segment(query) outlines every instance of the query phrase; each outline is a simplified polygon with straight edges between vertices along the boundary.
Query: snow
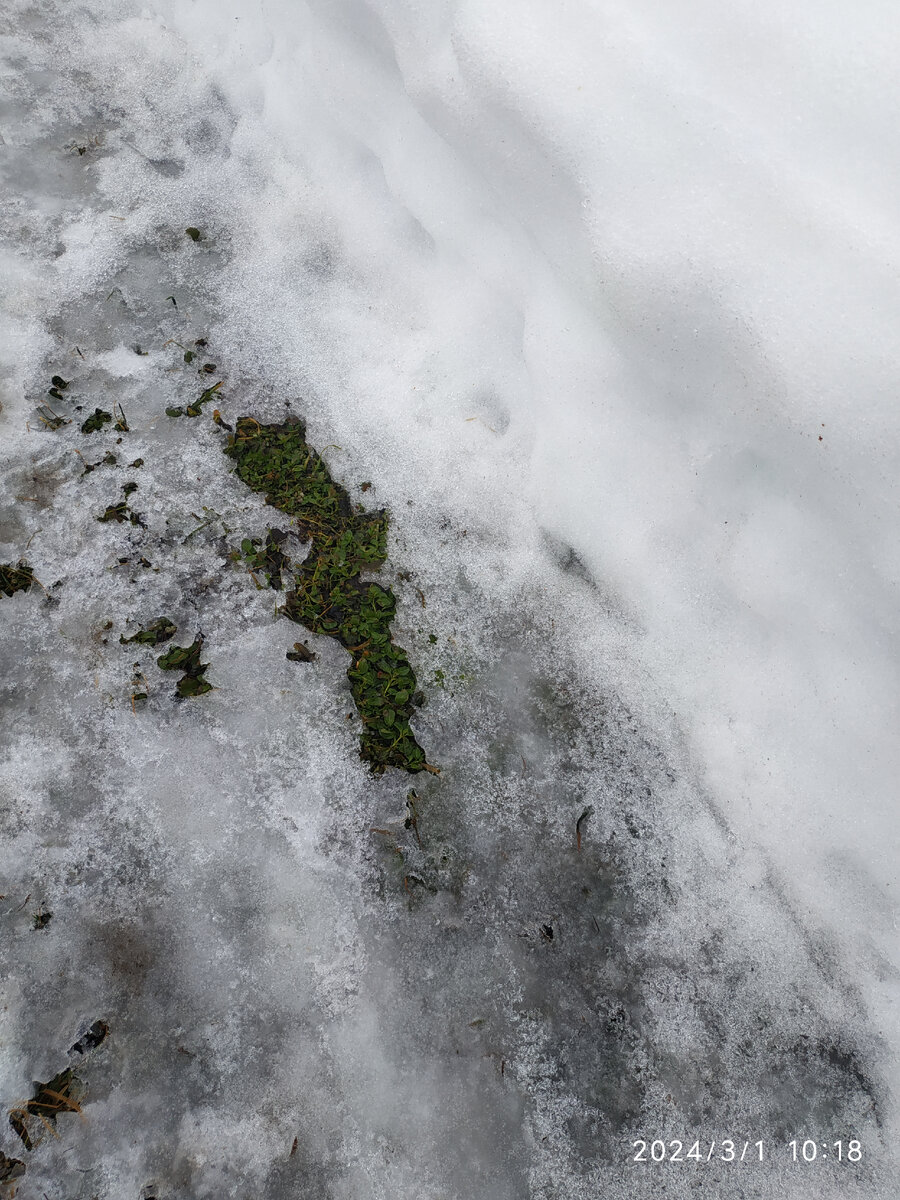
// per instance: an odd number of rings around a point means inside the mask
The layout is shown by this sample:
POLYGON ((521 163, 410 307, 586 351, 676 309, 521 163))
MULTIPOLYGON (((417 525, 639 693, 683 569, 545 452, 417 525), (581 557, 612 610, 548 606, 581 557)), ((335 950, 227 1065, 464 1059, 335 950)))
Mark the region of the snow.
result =
MULTIPOLYGON (((45 589, 1 598, 3 1015, 0 1097, 10 1107, 60 1068, 78 1032, 101 1015, 112 1031, 86 1068, 85 1122, 65 1116, 31 1156, 20 1194, 317 1197, 686 1196, 891 1196, 897 1119, 897 455, 897 24, 887 3, 677 3, 230 0, 36 6, 14 0, 2 42, 0 562, 27 557, 45 589), (233 475, 214 424, 163 415, 221 377, 223 418, 297 415, 352 498, 391 511, 390 559, 381 577, 398 595, 396 630, 429 697, 415 730, 441 777, 370 776, 356 757, 358 728, 339 646, 311 635, 315 664, 284 660, 298 632, 226 557, 229 546, 274 522, 233 475), (150 652, 118 641, 165 612, 184 646, 202 629, 214 692, 179 706, 150 652), (634 1137, 768 1140, 771 1163, 639 1166, 630 1162, 634 1137), (863 1139, 863 1164, 790 1164, 791 1138, 863 1139), (59 406, 73 423, 51 433, 35 415, 54 372, 73 382, 59 406), (95 522, 131 478, 144 528, 95 522), (118 404, 130 431, 80 435, 81 420, 118 404), (217 371, 199 386, 182 356, 198 337, 217 371), (410 786, 422 796, 421 842, 403 825, 410 786), (131 711, 133 662, 151 684, 146 706, 131 711), (38 902, 55 913, 46 930, 31 928, 38 902), (594 806, 578 852, 575 821, 594 806)), ((24 1156, 11 1129, 0 1149, 24 1156)))

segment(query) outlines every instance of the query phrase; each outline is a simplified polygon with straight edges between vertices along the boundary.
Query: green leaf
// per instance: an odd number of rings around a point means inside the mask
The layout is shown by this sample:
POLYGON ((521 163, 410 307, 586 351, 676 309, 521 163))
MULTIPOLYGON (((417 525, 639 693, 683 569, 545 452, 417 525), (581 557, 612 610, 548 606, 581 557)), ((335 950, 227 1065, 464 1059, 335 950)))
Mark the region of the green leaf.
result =
POLYGON ((96 408, 94 413, 84 421, 81 427, 81 431, 86 434, 99 431, 104 425, 112 420, 112 414, 103 410, 96 408))

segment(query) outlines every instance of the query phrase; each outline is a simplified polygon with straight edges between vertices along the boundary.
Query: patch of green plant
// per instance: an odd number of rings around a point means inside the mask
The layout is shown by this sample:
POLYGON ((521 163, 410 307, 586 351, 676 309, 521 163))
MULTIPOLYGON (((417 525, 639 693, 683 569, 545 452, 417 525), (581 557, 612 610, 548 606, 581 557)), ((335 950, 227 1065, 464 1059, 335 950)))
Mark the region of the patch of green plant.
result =
POLYGON ((115 522, 120 523, 128 521, 134 525, 143 526, 143 517, 128 506, 128 498, 139 487, 134 481, 124 484, 122 490, 125 498, 117 504, 108 506, 104 513, 96 518, 101 523, 115 522))
POLYGON ((184 230, 186 234, 192 241, 197 242, 202 240, 203 235, 199 229, 195 227, 188 227, 184 230))
POLYGON ((204 391, 198 399, 186 407, 174 406, 165 409, 166 415, 173 418, 184 416, 195 418, 201 415, 203 405, 209 401, 222 386, 224 381, 220 381, 204 391))
POLYGON ((412 772, 438 769, 428 764, 408 721, 421 698, 406 652, 393 643, 390 630, 396 607, 393 591, 361 579, 361 571, 379 569, 386 557, 388 517, 384 511, 367 512, 352 506, 345 489, 333 481, 324 460, 306 441, 304 424, 296 419, 279 425, 262 425, 251 417, 240 418, 225 450, 235 463, 238 477, 253 490, 264 494, 267 503, 294 518, 300 535, 313 543, 307 557, 294 572, 294 588, 289 593, 283 610, 288 617, 315 633, 334 637, 351 652, 351 663, 347 673, 355 703, 363 723, 360 754, 378 774, 391 765, 412 772))
POLYGON ((59 400, 65 399, 62 394, 69 386, 69 382, 58 375, 54 375, 51 380, 51 386, 48 390, 48 394, 59 400))
POLYGON ((112 414, 103 410, 96 408, 93 414, 84 421, 81 427, 82 433, 87 434, 100 431, 104 425, 112 421, 112 414))
POLYGON ((290 560, 280 547, 288 536, 286 532, 270 528, 263 543, 260 539, 242 539, 240 550, 232 551, 232 558, 236 561, 243 561, 258 587, 265 586, 277 591, 282 590, 282 572, 290 572, 290 560), (260 584, 258 576, 264 577, 266 584, 260 584))
POLYGON ((138 643, 136 644, 157 646, 171 639, 175 634, 177 627, 169 618, 162 616, 146 629, 142 629, 130 637, 120 636, 120 644, 138 643))
POLYGON ((115 453, 109 452, 100 460, 91 464, 85 462, 84 471, 85 475, 92 472, 100 466, 105 465, 113 466, 117 465, 117 459, 115 453))
POLYGON ((163 670, 183 670, 184 674, 176 686, 177 695, 183 699, 202 695, 211 690, 212 686, 204 677, 209 664, 200 662, 203 643, 202 635, 198 635, 197 639, 188 647, 175 646, 157 659, 158 666, 163 670))
POLYGON ((0 564, 0 594, 10 597, 17 591, 28 591, 35 579, 32 568, 23 559, 16 564, 0 564))

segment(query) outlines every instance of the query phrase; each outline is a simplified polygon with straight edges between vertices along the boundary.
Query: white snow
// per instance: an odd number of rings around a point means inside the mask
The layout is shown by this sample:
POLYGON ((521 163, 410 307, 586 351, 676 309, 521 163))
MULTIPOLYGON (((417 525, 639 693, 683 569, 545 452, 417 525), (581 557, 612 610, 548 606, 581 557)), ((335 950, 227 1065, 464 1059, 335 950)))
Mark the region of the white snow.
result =
MULTIPOLYGON (((96 1193, 113 1196, 160 1178, 160 1195, 422 1196, 680 1195, 694 1176, 635 1174, 606 1076, 634 1082, 633 1136, 727 1136, 713 1110, 756 1115, 733 1136, 816 1139, 864 1136, 872 1174, 708 1173, 718 1195, 874 1195, 890 1175, 897 1088, 898 468, 897 349, 900 151, 895 134, 900 26, 887 2, 509 0, 174 0, 33 7, 15 0, 2 48, 8 103, 0 112, 3 262, 0 562, 27 556, 45 587, 66 579, 54 610, 37 593, 2 598, 4 872, 11 911, 33 887, 54 891, 54 922, 39 934, 17 913, 0 1100, 57 1070, 80 1020, 107 1013, 113 1031, 89 1133, 64 1132, 96 1193), (269 527, 263 504, 230 475, 214 426, 162 415, 186 397, 181 349, 204 335, 224 386, 223 415, 282 419, 287 400, 353 499, 388 507, 398 612, 396 631, 429 694, 419 738, 443 768, 442 780, 371 779, 358 762, 344 651, 320 638, 313 668, 284 661, 298 631, 221 559, 222 544, 269 527), (131 662, 153 658, 117 641, 165 611, 179 624, 179 645, 203 627, 216 692, 174 710, 166 675, 139 717, 129 706, 131 662), (425 798, 435 851, 408 842, 406 867, 446 883, 419 902, 372 826, 403 835, 404 795, 413 784, 425 798), (865 1090, 793 1066, 812 1044, 851 1049, 877 1091, 877 1126, 865 1090), (85 412, 51 435, 33 414, 58 371, 85 412), (617 913, 599 960, 574 905, 584 886, 617 913), (93 520, 133 476, 148 532, 93 520), (128 413, 129 436, 76 434, 83 417, 116 401, 128 413), (601 1055, 618 1003, 638 1030, 627 1061, 601 1055), (102 906, 142 944, 121 980, 107 963, 121 954, 102 906), (144 1156, 125 1153, 129 1088, 142 1097, 144 1156), (571 857, 575 818, 591 803, 591 862, 571 857), (89 460, 146 458, 140 471, 100 468, 82 478, 74 446, 89 460), (158 1048, 178 1025, 197 1059, 158 1048), (154 569, 115 565, 153 542, 154 569), (60 969, 84 981, 56 995, 60 969), (171 1112, 154 1099, 174 1079, 171 1112)), ((42 1146, 28 1179, 55 1179, 66 1147, 42 1146)))

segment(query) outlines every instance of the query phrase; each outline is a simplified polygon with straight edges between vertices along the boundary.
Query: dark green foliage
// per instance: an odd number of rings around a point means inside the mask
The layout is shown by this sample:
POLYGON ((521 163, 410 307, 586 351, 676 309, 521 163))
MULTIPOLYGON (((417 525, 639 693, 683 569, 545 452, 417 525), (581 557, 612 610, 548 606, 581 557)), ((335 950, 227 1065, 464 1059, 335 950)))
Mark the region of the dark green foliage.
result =
POLYGON ((188 647, 175 646, 157 659, 158 666, 164 670, 183 670, 184 674, 175 687, 177 694, 181 699, 202 695, 211 690, 213 686, 203 677, 210 664, 200 662, 203 640, 202 635, 198 635, 197 639, 188 647))
POLYGON ((282 572, 289 572, 291 568, 290 560, 280 549, 287 536, 286 532, 275 529, 269 529, 264 544, 258 539, 242 539, 240 552, 235 552, 238 558, 243 561, 258 582, 257 573, 265 577, 265 586, 277 591, 282 589, 282 572))
POLYGON ((85 463, 84 470, 84 474, 90 473, 98 467, 102 465, 106 465, 113 466, 117 465, 117 458, 112 452, 109 452, 99 461, 92 464, 85 463))
POLYGON ((188 227, 184 230, 186 234, 192 241, 197 242, 201 240, 203 235, 199 229, 195 227, 188 227))
POLYGON ((265 495, 266 502, 295 518, 300 536, 312 541, 311 551, 294 575, 294 589, 289 593, 284 611, 290 618, 314 632, 334 637, 349 650, 353 659, 347 673, 353 696, 364 725, 360 754, 380 774, 390 765, 414 772, 431 768, 409 725, 417 683, 405 651, 392 642, 390 628, 396 607, 392 591, 361 580, 361 571, 380 568, 386 556, 387 513, 354 511, 345 490, 333 481, 324 461, 305 439, 305 427, 298 421, 264 427, 252 418, 241 418, 225 452, 236 462, 236 473, 250 488, 265 495))
POLYGON ((81 427, 81 431, 85 434, 96 432, 102 429, 103 426, 112 420, 112 414, 103 410, 96 408, 93 414, 84 421, 81 427))
POLYGON ((146 629, 143 629, 131 637, 120 636, 120 644, 126 644, 135 643, 154 646, 164 643, 173 637, 177 627, 169 618, 162 616, 146 629))
MULTIPOLYGON (((69 381, 64 380, 60 375, 54 375, 51 380, 51 386, 48 390, 48 394, 58 400, 64 400, 62 393, 69 387, 69 381)), ((61 424, 64 423, 61 418, 57 418, 61 424)))
POLYGON ((0 594, 11 597, 16 591, 28 591, 31 585, 35 581, 32 569, 23 559, 16 564, 0 564, 0 594))
POLYGON ((213 398, 214 394, 221 388, 223 380, 219 382, 204 391, 198 399, 193 403, 185 408, 185 415, 189 417, 200 417, 203 405, 213 398))
POLYGON ((122 491, 125 498, 117 504, 108 506, 104 513, 96 519, 101 523, 108 523, 114 521, 119 524, 129 521, 134 525, 143 526, 143 520, 140 514, 133 511, 128 504, 127 499, 139 486, 132 481, 123 485, 122 491))
POLYGON ((220 381, 204 391, 198 399, 186 407, 175 406, 165 409, 166 415, 174 418, 182 416, 197 417, 201 415, 203 405, 211 400, 217 391, 222 387, 223 381, 220 381))
POLYGON ((48 926, 54 915, 52 911, 40 909, 32 918, 32 922, 34 930, 43 930, 48 926))

